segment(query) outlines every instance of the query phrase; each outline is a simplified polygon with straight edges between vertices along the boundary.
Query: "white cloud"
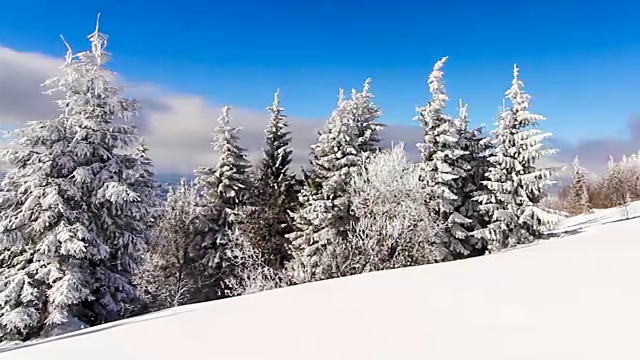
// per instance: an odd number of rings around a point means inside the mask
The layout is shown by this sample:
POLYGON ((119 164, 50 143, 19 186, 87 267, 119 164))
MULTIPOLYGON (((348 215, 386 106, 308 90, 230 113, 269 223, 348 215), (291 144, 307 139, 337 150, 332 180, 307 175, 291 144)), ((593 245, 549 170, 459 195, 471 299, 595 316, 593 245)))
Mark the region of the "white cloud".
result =
MULTIPOLYGON (((214 164, 217 159, 211 148, 211 133, 223 106, 209 103, 202 96, 166 93, 151 84, 131 86, 128 91, 141 101, 144 109, 136 120, 145 137, 158 172, 176 174, 189 174, 196 166, 214 164)), ((56 110, 51 98, 42 94, 41 83, 58 72, 62 60, 35 53, 22 53, 6 48, 0 47, 0 127, 5 128, 12 128, 25 121, 50 117, 55 115, 56 110)), ((232 108, 233 124, 241 128, 241 145, 248 149, 252 159, 258 159, 268 118, 266 110, 254 110, 242 108, 232 108)), ((309 147, 316 139, 316 130, 322 126, 322 120, 314 119, 305 119, 289 114, 290 129, 293 137, 294 163, 295 168, 306 164, 309 147)), ((389 141, 405 141, 410 144, 417 140, 415 128, 403 126, 391 126, 388 131, 389 141)), ((269 105, 271 99, 266 98, 265 107, 269 105)), ((286 93, 282 103, 286 109, 286 93)))
MULTIPOLYGON (((152 83, 130 86, 129 92, 141 101, 144 110, 136 120, 148 143, 152 157, 159 173, 174 174, 189 174, 196 166, 214 164, 217 159, 211 148, 211 133, 223 106, 210 103, 201 96, 168 93, 152 83)), ((56 109, 50 97, 42 94, 42 82, 57 73, 62 60, 38 53, 18 52, 0 45, 0 129, 15 128, 21 122, 55 116, 56 109)), ((559 139, 553 141, 562 150, 552 163, 569 164, 578 153, 585 166, 597 169, 602 168, 610 154, 615 156, 636 151, 640 146, 639 121, 631 122, 631 138, 598 139, 568 144, 559 139)), ((253 160, 259 156, 263 140, 263 131, 268 119, 268 113, 262 109, 232 108, 233 124, 242 128, 241 135, 241 145, 248 149, 253 160)), ((294 168, 305 165, 310 145, 316 140, 316 130, 322 126, 323 119, 304 119, 288 113, 293 138, 294 156, 294 168)), ((420 138, 421 132, 414 126, 389 125, 383 134, 386 144, 404 141, 412 159, 417 157, 414 145, 420 138)), ((283 94, 283 104, 286 109, 286 94, 283 94)), ((266 98, 264 102, 266 108, 271 99, 266 98)))

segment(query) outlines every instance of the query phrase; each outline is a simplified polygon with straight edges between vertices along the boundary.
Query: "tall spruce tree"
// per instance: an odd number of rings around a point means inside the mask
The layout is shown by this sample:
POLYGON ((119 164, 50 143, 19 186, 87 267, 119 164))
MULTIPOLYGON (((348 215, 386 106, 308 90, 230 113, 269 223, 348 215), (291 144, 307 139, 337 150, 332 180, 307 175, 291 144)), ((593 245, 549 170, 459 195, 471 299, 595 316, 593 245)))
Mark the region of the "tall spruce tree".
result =
POLYGON ((356 129, 358 145, 359 151, 363 153, 373 152, 379 149, 379 144, 381 140, 380 133, 385 126, 378 121, 382 113, 378 106, 373 102, 374 96, 371 91, 371 79, 367 78, 364 83, 362 91, 359 92, 352 88, 351 98, 347 105, 349 109, 347 117, 353 121, 356 129))
POLYGON ((246 150, 239 145, 239 139, 237 133, 240 129, 230 125, 231 118, 230 113, 231 107, 225 106, 222 111, 222 115, 218 118, 216 127, 213 134, 213 148, 218 154, 218 161, 216 167, 202 167, 196 170, 197 179, 198 185, 205 189, 207 195, 211 200, 220 201, 228 208, 231 209, 241 204, 246 200, 246 193, 249 187, 248 172, 250 165, 246 155, 246 150))
POLYGON ((337 242, 346 241, 349 224, 353 221, 351 214, 347 189, 353 173, 360 164, 362 154, 359 150, 358 131, 353 118, 349 116, 352 104, 344 97, 344 93, 341 89, 337 108, 333 111, 324 128, 319 134, 317 143, 312 146, 311 161, 312 169, 300 194, 301 209, 293 215, 297 231, 291 234, 293 260, 290 266, 296 281, 303 282, 334 277, 336 273, 334 266, 341 266, 332 260, 336 257, 332 253, 337 247, 331 245, 337 242))
POLYGON ((234 269, 234 264, 227 251, 228 246, 234 229, 234 222, 238 208, 246 203, 249 187, 249 173, 250 165, 244 149, 240 147, 237 133, 240 129, 230 125, 230 106, 225 106, 213 134, 213 148, 219 155, 216 167, 202 167, 197 169, 195 182, 201 193, 202 206, 206 207, 208 212, 205 216, 208 220, 203 222, 203 247, 205 252, 203 259, 209 270, 212 286, 216 291, 215 298, 227 296, 227 279, 232 276, 234 269))
POLYGON ((139 174, 151 169, 150 163, 145 165, 129 150, 141 143, 134 127, 127 123, 138 109, 138 102, 121 97, 122 89, 113 83, 114 74, 104 67, 110 57, 106 51, 107 38, 97 27, 90 36, 91 50, 75 54, 69 49, 60 75, 46 82, 50 93, 60 94, 59 107, 60 115, 55 119, 34 121, 15 131, 12 146, 1 153, 1 158, 11 166, 0 187, 0 301, 0 340, 23 340, 38 336, 53 335, 121 318, 137 297, 131 282, 132 275, 139 267, 149 242, 149 219, 155 210, 148 196, 154 186, 153 182, 138 183, 131 174, 139 174))
POLYGON ((140 195, 144 198, 149 200, 149 204, 152 210, 152 215, 147 218, 149 226, 154 226, 160 215, 162 210, 162 200, 160 196, 162 189, 161 185, 157 182, 152 160, 148 154, 149 149, 142 137, 138 146, 136 146, 131 157, 132 164, 128 173, 131 179, 132 184, 141 190, 140 195))
POLYGON ((462 242, 467 252, 456 255, 475 256, 484 254, 486 250, 484 243, 474 236, 473 232, 486 226, 486 216, 480 211, 479 204, 474 198, 486 188, 482 183, 485 179, 485 174, 488 168, 487 154, 490 148, 488 139, 482 136, 483 127, 469 128, 467 105, 460 100, 458 116, 454 121, 458 134, 458 147, 465 153, 460 158, 461 167, 466 169, 465 175, 457 179, 459 194, 459 199, 456 211, 471 221, 462 225, 467 232, 462 242))
POLYGON ((543 156, 554 154, 556 150, 543 147, 543 141, 551 135, 533 127, 546 118, 529 111, 530 96, 523 91, 523 83, 518 79, 519 69, 514 65, 512 86, 504 93, 511 104, 511 108, 506 108, 501 114, 496 128, 493 132, 492 144, 494 148, 488 159, 490 167, 486 175, 487 179, 484 183, 488 189, 475 199, 483 205, 479 207, 490 215, 489 225, 475 232, 477 236, 487 243, 488 250, 492 252, 518 245, 532 242, 542 234, 544 229, 560 219, 557 213, 543 207, 540 203, 544 189, 551 181, 557 169, 540 167, 537 163, 543 156))
POLYGON ((274 95, 274 100, 271 106, 267 108, 271 116, 267 127, 265 131, 265 140, 266 148, 263 149, 263 156, 260 163, 258 171, 258 182, 272 189, 280 195, 290 195, 295 177, 289 170, 292 159, 291 137, 288 128, 288 124, 284 110, 281 106, 279 90, 274 95))
POLYGON ((287 120, 280 102, 279 90, 275 93, 273 103, 267 109, 271 115, 268 125, 265 131, 265 142, 266 146, 263 150, 263 155, 257 169, 256 181, 254 185, 254 195, 248 205, 242 211, 242 216, 240 228, 242 234, 259 252, 263 262, 275 269, 283 269, 285 264, 290 258, 288 246, 290 241, 284 236, 293 232, 293 220, 290 214, 296 210, 298 205, 296 189, 296 178, 289 169, 292 159, 291 139, 287 120))
POLYGON ((465 157, 470 153, 462 149, 461 138, 467 130, 460 125, 466 124, 466 108, 463 114, 465 118, 457 124, 449 115, 443 113, 448 99, 445 88, 442 69, 447 59, 445 56, 435 64, 428 80, 429 89, 432 97, 426 106, 417 109, 418 115, 413 119, 420 123, 424 131, 423 142, 417 144, 422 158, 421 164, 425 180, 428 186, 433 191, 440 220, 444 221, 448 230, 448 240, 452 254, 462 256, 469 253, 471 246, 468 242, 469 234, 468 229, 474 221, 460 212, 464 204, 466 174, 471 172, 472 168, 465 157))

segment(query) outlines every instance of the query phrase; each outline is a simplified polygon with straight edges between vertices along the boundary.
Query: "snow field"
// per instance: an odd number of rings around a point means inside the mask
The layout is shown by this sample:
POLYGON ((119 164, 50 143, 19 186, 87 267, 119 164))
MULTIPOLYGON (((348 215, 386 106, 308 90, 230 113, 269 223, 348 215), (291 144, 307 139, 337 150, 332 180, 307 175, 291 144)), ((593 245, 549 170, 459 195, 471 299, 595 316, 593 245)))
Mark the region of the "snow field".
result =
MULTIPOLYGON (((640 242, 635 235, 640 227, 640 219, 620 220, 620 209, 608 209, 566 220, 557 232, 574 230, 580 222, 596 220, 578 232, 511 251, 460 261, 367 274, 297 286, 208 303, 185 306, 97 327, 43 341, 36 345, 28 344, 0 354, 2 360, 61 359, 69 360, 134 359, 172 360, 178 358, 203 358, 211 354, 228 359, 509 359, 583 359, 639 359, 640 351, 635 345, 640 319, 640 289, 635 286, 640 269, 640 242)), ((640 213, 640 204, 631 205, 631 214, 640 213)))

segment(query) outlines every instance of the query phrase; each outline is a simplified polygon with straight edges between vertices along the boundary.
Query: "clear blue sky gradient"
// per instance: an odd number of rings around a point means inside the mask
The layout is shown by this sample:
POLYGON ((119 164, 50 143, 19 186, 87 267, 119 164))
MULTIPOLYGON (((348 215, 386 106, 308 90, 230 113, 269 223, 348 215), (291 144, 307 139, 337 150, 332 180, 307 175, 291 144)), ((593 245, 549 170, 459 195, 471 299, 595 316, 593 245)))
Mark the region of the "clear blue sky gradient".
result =
POLYGON ((358 87, 367 76, 373 77, 373 89, 385 114, 384 122, 410 124, 416 107, 427 100, 426 77, 434 62, 444 55, 451 57, 445 71, 453 113, 460 95, 468 102, 473 122, 492 124, 504 91, 510 84, 512 63, 518 62, 526 88, 533 96, 533 109, 549 118, 545 128, 566 139, 624 134, 631 114, 639 113, 640 53, 640 3, 613 1, 602 2, 546 0, 520 2, 464 0, 458 1, 292 1, 173 1, 103 0, 95 1, 7 0, 0 3, 0 44, 22 51, 35 51, 61 57, 65 52, 57 34, 64 34, 76 49, 86 47, 85 36, 92 31, 96 12, 102 12, 102 29, 111 37, 110 48, 114 55, 113 69, 133 82, 159 84, 169 91, 202 95, 213 103, 262 109, 269 103, 276 86, 281 88, 284 104, 291 115, 315 118, 327 117, 335 103, 338 87, 358 87))

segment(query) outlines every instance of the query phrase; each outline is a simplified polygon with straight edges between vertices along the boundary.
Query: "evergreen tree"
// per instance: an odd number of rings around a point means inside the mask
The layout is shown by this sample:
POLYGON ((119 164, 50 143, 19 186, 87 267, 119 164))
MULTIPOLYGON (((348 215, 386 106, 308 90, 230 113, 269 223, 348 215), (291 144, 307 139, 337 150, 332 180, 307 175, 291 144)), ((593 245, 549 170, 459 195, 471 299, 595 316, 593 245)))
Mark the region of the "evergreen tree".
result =
POLYGON ((544 148, 542 141, 552 135, 532 127, 545 118, 529 111, 530 96, 522 90, 523 85, 518 76, 518 67, 514 66, 512 86, 506 91, 506 97, 511 103, 511 107, 502 112, 496 128, 493 132, 492 144, 494 148, 488 159, 491 165, 486 175, 487 179, 484 183, 488 189, 476 198, 481 204, 480 208, 489 214, 490 220, 488 226, 475 232, 476 236, 486 241, 489 251, 493 252, 516 245, 530 243, 540 236, 545 228, 551 225, 560 218, 558 214, 544 207, 540 204, 545 186, 551 182, 555 169, 537 167, 537 162, 541 157, 555 153, 554 149, 544 148))
POLYGON ((338 242, 346 241, 349 224, 353 221, 346 189, 353 173, 360 164, 362 154, 359 150, 358 132, 349 114, 351 105, 341 89, 337 108, 333 112, 319 135, 317 144, 312 145, 311 163, 312 169, 307 175, 306 183, 299 196, 301 208, 294 216, 295 224, 298 230, 289 236, 292 241, 292 254, 294 258, 291 265, 291 270, 296 281, 301 282, 333 277, 335 273, 331 269, 338 264, 331 264, 330 256, 332 245, 338 242))
POLYGON ((249 187, 248 172, 250 165, 246 155, 246 150, 240 147, 237 132, 241 129, 230 126, 230 106, 225 106, 221 115, 218 119, 218 123, 213 134, 213 148, 218 154, 218 162, 216 167, 203 167, 196 170, 197 180, 198 185, 206 190, 208 198, 213 200, 220 201, 228 208, 232 209, 241 204, 246 200, 246 193, 249 187))
POLYGON ((473 225, 473 220, 461 213, 461 208, 466 205, 464 201, 466 175, 472 172, 471 164, 467 161, 471 148, 471 144, 465 144, 469 149, 466 151, 462 149, 462 142, 470 137, 466 132, 466 107, 463 113, 464 118, 457 123, 449 116, 443 113, 448 98, 445 90, 442 68, 448 58, 444 57, 436 63, 428 79, 428 84, 432 98, 426 106, 417 109, 418 113, 414 120, 418 121, 423 128, 424 132, 423 142, 417 144, 422 158, 422 168, 426 184, 434 193, 439 219, 444 221, 448 230, 448 240, 453 254, 467 255, 472 247, 468 242, 469 234, 468 228, 473 225))
POLYGON ((22 339, 52 335, 121 318, 136 298, 136 292, 131 283, 132 274, 138 269, 149 244, 148 220, 154 212, 153 201, 145 196, 153 186, 136 183, 130 175, 145 172, 145 167, 128 150, 140 144, 135 128, 126 122, 138 111, 138 102, 121 97, 122 89, 112 83, 114 74, 103 67, 110 57, 105 50, 108 38, 97 30, 89 36, 91 50, 74 55, 69 48, 61 75, 46 82, 52 93, 60 94, 60 116, 54 119, 34 121, 15 131, 12 146, 1 153, 2 159, 11 166, 2 181, 0 195, 0 333, 1 340, 22 339))
POLYGON ((582 214, 590 211, 591 209, 588 192, 588 183, 586 175, 586 171, 580 164, 577 155, 573 163, 573 173, 572 182, 569 191, 569 203, 570 211, 574 214, 582 214))
POLYGON ((207 211, 204 215, 207 219, 202 225, 201 233, 204 234, 203 246, 205 253, 202 258, 209 270, 216 298, 226 296, 228 290, 226 279, 234 272, 234 266, 228 255, 227 249, 234 229, 234 221, 239 207, 245 205, 249 191, 249 173, 250 165, 243 148, 239 146, 237 133, 240 129, 230 126, 230 107, 226 106, 218 120, 218 124, 214 131, 213 138, 213 148, 220 155, 216 167, 202 167, 196 170, 196 177, 195 182, 202 196, 200 200, 207 211))
POLYGON ((360 93, 353 88, 350 101, 346 104, 349 108, 348 115, 354 123, 356 130, 358 142, 358 148, 361 153, 366 153, 375 151, 379 149, 379 144, 381 140, 380 136, 380 132, 385 126, 377 121, 382 114, 380 109, 373 102, 374 95, 370 92, 371 86, 371 79, 369 78, 364 81, 363 89, 360 93))
POLYGON ((131 157, 131 165, 128 173, 130 177, 131 186, 140 189, 140 194, 142 198, 149 200, 149 204, 152 210, 152 215, 147 218, 149 226, 154 226, 162 210, 162 202, 160 196, 162 188, 155 178, 155 173, 152 161, 148 154, 149 149, 141 137, 139 146, 136 146, 131 157))
POLYGON ((467 169, 465 175, 457 180, 459 185, 459 205, 455 208, 460 214, 471 221, 462 225, 467 232, 463 244, 468 252, 462 254, 466 256, 475 256, 484 254, 486 250, 483 242, 474 236, 473 232, 487 226, 487 219, 480 209, 480 205, 474 198, 486 189, 483 183, 488 166, 487 156, 490 146, 488 139, 482 136, 483 127, 469 129, 467 105, 460 100, 458 118, 454 121, 459 134, 458 139, 459 149, 465 153, 460 158, 461 168, 467 169))
POLYGON ((330 264, 337 257, 333 252, 341 248, 337 243, 346 241, 349 225, 356 220, 351 213, 347 188, 353 174, 358 168, 365 155, 379 149, 380 133, 384 125, 378 122, 382 112, 373 102, 374 97, 370 90, 372 80, 366 79, 361 92, 353 90, 348 100, 341 89, 337 108, 333 112, 319 136, 318 141, 312 148, 310 171, 304 173, 304 186, 299 195, 299 199, 302 208, 295 214, 295 224, 298 231, 290 235, 295 261, 293 266, 300 282, 337 276, 339 272, 334 271, 336 264, 330 264))
POLYGON ((274 100, 271 106, 267 108, 271 116, 269 123, 265 131, 265 139, 266 147, 263 151, 263 157, 259 166, 258 177, 258 182, 266 186, 274 189, 278 194, 290 194, 295 177, 289 170, 292 158, 291 138, 286 117, 280 104, 279 89, 274 95, 274 100))
POLYGON ((289 169, 292 159, 291 139, 287 121, 280 103, 279 90, 274 95, 273 104, 267 108, 271 115, 269 123, 265 131, 266 135, 265 139, 266 147, 263 151, 263 156, 257 170, 255 193, 247 207, 242 210, 242 222, 240 226, 242 234, 257 250, 261 256, 263 262, 276 269, 282 269, 290 257, 288 248, 289 242, 285 235, 293 232, 293 220, 290 214, 297 209, 296 179, 289 169))

